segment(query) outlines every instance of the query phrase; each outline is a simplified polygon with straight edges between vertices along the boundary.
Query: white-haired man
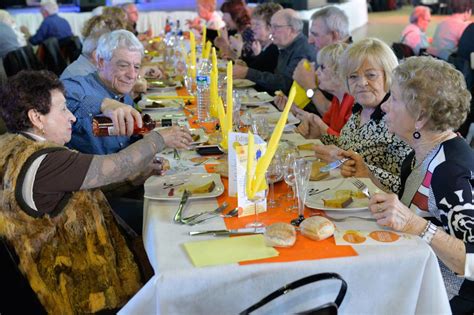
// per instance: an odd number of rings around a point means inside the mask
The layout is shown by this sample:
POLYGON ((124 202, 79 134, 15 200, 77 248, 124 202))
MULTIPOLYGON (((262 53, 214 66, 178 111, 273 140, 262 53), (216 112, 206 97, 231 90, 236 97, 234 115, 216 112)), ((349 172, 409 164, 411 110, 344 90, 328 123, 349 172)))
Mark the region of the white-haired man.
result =
POLYGON ((277 12, 272 16, 270 24, 273 43, 279 48, 279 55, 276 69, 272 72, 265 72, 243 66, 236 64, 234 67, 234 78, 245 78, 255 82, 263 89, 273 94, 276 90, 282 90, 286 95, 289 91, 292 83, 292 74, 299 61, 303 59, 314 61, 316 56, 314 49, 308 42, 306 37, 302 34, 303 22, 299 17, 297 12, 291 9, 284 9, 277 12))
POLYGON ((28 37, 28 41, 33 45, 37 45, 49 38, 55 37, 59 40, 72 36, 72 31, 68 21, 58 15, 59 8, 56 2, 50 1, 46 1, 41 4, 40 11, 44 19, 41 24, 35 35, 31 36, 27 27, 23 26, 21 27, 21 31, 28 37))
POLYGON ((425 50, 429 45, 429 39, 425 33, 429 24, 431 19, 431 15, 430 8, 423 6, 416 6, 413 10, 409 18, 410 24, 406 26, 402 33, 402 37, 401 42, 411 47, 416 55, 420 55, 420 50, 425 50))

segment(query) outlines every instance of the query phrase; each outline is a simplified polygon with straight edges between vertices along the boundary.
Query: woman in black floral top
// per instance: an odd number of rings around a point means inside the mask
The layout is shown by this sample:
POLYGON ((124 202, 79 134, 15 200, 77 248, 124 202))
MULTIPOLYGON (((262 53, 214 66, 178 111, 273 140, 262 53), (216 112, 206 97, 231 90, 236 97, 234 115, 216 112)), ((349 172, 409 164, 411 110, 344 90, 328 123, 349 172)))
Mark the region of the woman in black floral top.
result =
MULTIPOLYGON (((370 200, 369 207, 378 224, 399 231, 419 236, 429 244, 438 257, 439 262, 453 314, 474 314, 474 202, 473 198, 474 172, 474 152, 464 140, 454 132, 466 118, 470 105, 471 95, 467 89, 463 75, 446 62, 429 57, 412 57, 405 60, 394 72, 391 98, 381 107, 386 113, 387 126, 390 132, 405 140, 414 150, 403 163, 401 172, 402 188, 398 194, 374 194, 370 200)), ((362 160, 357 155, 351 154, 351 160, 343 166, 342 172, 366 168, 362 160)))
POLYGON ((357 152, 367 164, 368 168, 366 172, 356 172, 342 175, 361 177, 369 177, 379 186, 385 190, 396 192, 400 189, 400 168, 402 162, 412 149, 407 144, 388 132, 381 106, 388 98, 392 72, 399 62, 390 47, 378 39, 368 38, 351 45, 344 53, 341 59, 341 71, 346 83, 349 92, 355 99, 356 103, 353 108, 353 114, 341 131, 340 136, 325 135, 320 138, 326 146, 316 146, 315 151, 317 157, 327 161, 331 161, 342 157, 345 151, 351 150, 357 152))

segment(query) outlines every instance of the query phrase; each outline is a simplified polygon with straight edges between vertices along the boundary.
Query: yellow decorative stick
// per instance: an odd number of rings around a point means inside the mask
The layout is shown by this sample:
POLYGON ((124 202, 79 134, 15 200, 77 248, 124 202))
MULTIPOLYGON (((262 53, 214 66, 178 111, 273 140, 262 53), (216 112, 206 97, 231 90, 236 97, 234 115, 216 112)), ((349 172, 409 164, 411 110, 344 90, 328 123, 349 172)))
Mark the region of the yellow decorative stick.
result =
POLYGON ((253 171, 253 167, 255 155, 254 136, 251 131, 248 131, 248 141, 247 158, 246 179, 246 195, 248 199, 253 198, 255 194, 252 189, 252 181, 254 173, 253 171))

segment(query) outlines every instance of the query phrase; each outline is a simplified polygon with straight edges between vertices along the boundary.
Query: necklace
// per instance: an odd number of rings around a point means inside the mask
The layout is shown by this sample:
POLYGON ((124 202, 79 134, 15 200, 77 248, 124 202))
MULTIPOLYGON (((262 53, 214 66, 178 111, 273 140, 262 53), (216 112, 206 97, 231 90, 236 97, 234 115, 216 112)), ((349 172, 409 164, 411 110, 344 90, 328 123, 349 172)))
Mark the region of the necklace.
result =
POLYGON ((411 170, 413 170, 419 168, 427 158, 439 148, 440 144, 438 143, 418 162, 417 163, 416 155, 414 155, 414 156, 411 163, 411 170))

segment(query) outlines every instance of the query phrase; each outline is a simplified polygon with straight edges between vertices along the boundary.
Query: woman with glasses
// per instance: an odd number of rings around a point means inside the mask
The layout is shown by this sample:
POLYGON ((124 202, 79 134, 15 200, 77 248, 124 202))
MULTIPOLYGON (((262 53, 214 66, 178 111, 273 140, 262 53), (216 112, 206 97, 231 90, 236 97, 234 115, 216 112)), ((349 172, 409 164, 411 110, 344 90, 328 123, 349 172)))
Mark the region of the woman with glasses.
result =
POLYGON ((387 44, 375 38, 368 38, 353 44, 343 53, 340 64, 341 72, 350 95, 354 96, 355 102, 350 119, 341 130, 339 137, 330 134, 321 136, 321 140, 325 145, 315 146, 316 157, 329 162, 343 157, 346 151, 350 150, 358 153, 364 160, 372 174, 374 183, 388 191, 398 192, 400 188, 400 168, 402 162, 411 150, 409 146, 393 134, 389 134, 384 118, 384 113, 380 106, 390 97, 389 88, 391 83, 392 71, 398 64, 396 56, 387 44))

